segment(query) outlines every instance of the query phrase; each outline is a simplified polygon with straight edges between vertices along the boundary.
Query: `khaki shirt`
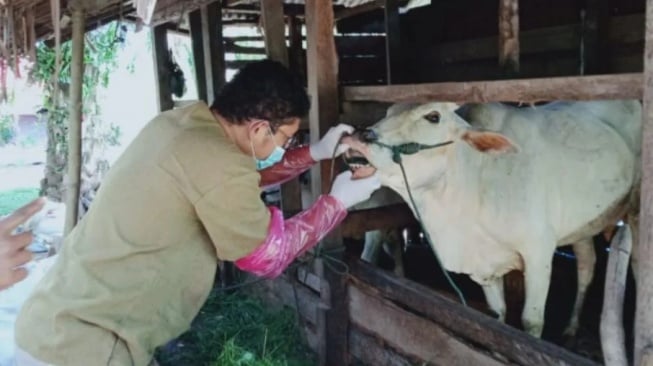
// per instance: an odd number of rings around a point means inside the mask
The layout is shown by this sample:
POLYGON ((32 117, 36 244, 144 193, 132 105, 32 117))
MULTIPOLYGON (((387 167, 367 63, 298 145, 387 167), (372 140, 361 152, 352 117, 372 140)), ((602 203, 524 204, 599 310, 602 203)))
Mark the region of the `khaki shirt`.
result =
POLYGON ((260 199, 259 176, 252 157, 242 153, 228 138, 206 104, 199 102, 187 107, 163 113, 150 121, 111 168, 87 214, 66 239, 58 259, 21 310, 16 325, 17 344, 38 359, 56 365, 147 365, 157 347, 186 331, 208 296, 212 287, 218 260, 235 260, 248 254, 265 240, 270 219, 268 210, 260 199))

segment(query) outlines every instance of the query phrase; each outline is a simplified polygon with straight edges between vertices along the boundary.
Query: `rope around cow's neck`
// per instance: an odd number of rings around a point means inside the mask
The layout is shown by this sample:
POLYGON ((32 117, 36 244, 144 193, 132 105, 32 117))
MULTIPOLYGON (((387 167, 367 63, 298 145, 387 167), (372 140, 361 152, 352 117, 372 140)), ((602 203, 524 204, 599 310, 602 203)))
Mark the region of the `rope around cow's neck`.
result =
POLYGON ((444 267, 436 251, 429 233, 425 226, 419 210, 414 199, 405 170, 402 159, 403 154, 409 155, 414 154, 422 150, 437 148, 451 144, 454 141, 448 141, 432 145, 425 145, 417 143, 409 143, 398 145, 389 145, 377 141, 372 143, 378 146, 388 149, 392 152, 392 160, 400 167, 408 195, 415 212, 416 218, 419 223, 439 265, 443 274, 451 286, 457 294, 461 302, 465 307, 467 304, 465 298, 462 292, 450 276, 448 272, 444 267))

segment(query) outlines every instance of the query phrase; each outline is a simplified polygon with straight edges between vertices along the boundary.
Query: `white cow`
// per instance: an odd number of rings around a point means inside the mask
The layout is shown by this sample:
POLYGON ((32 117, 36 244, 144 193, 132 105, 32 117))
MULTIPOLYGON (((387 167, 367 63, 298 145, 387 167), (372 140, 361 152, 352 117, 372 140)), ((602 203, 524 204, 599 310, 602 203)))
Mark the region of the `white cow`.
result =
POLYGON ((557 102, 541 107, 521 109, 493 103, 467 106, 466 118, 459 116, 459 106, 453 103, 431 103, 409 108, 400 108, 365 132, 359 132, 343 141, 352 147, 347 156, 363 155, 372 165, 356 169, 353 177, 363 177, 378 169, 382 183, 396 191, 409 203, 409 197, 399 166, 393 161, 391 150, 375 143, 398 145, 412 142, 431 144, 454 141, 448 145, 402 156, 409 183, 426 228, 433 240, 433 247, 446 270, 467 274, 482 286, 489 306, 504 320, 505 312, 502 276, 513 269, 524 270, 526 296, 522 319, 525 330, 536 337, 541 336, 554 252, 558 246, 573 244, 579 263, 579 287, 574 316, 566 332, 573 334, 578 323, 577 314, 592 276, 594 257, 591 238, 624 215, 637 200, 633 187, 638 187, 641 137, 641 104, 637 101, 595 101, 591 102, 557 102), (480 124, 493 132, 471 127, 480 124))

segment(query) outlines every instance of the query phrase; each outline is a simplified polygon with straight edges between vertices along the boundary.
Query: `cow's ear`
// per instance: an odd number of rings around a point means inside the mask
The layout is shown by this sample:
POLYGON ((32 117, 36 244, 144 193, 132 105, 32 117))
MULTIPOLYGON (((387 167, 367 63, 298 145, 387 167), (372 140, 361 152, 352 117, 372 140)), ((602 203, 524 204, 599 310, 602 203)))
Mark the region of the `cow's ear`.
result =
POLYGON ((499 133, 489 131, 469 130, 464 132, 461 138, 476 150, 487 153, 515 153, 519 151, 518 146, 505 136, 499 133))

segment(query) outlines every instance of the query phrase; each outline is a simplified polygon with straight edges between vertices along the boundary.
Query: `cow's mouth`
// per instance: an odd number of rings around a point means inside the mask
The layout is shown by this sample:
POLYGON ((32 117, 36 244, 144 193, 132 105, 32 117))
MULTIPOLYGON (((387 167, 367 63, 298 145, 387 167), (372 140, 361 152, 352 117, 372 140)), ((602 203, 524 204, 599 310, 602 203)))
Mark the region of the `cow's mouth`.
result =
POLYGON ((369 161, 360 151, 353 149, 349 149, 343 155, 343 159, 345 163, 352 172, 352 178, 357 179, 369 177, 375 173, 376 169, 369 161))

